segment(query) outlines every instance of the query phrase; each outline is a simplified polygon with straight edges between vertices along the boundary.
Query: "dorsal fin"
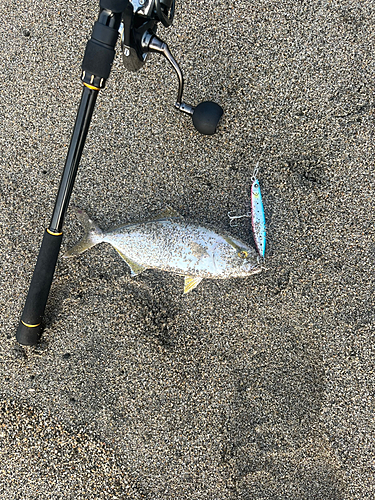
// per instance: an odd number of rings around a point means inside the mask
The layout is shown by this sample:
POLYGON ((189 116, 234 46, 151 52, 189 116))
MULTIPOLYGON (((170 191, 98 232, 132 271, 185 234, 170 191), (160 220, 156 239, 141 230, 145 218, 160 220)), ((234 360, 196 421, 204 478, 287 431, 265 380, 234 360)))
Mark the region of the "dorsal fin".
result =
POLYGON ((154 216, 149 220, 155 220, 167 218, 183 218, 178 212, 169 206, 166 206, 165 208, 160 211, 154 216))

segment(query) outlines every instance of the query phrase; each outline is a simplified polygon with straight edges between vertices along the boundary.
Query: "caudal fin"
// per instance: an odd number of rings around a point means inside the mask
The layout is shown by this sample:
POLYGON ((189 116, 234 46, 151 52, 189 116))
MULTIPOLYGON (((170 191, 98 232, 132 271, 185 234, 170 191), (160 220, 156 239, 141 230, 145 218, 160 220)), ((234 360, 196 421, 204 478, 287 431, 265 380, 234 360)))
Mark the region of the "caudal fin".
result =
POLYGON ((63 255, 64 258, 73 257, 78 255, 97 244, 103 241, 103 233, 101 229, 90 219, 86 212, 80 209, 76 208, 74 210, 85 231, 85 234, 81 240, 73 247, 63 255))

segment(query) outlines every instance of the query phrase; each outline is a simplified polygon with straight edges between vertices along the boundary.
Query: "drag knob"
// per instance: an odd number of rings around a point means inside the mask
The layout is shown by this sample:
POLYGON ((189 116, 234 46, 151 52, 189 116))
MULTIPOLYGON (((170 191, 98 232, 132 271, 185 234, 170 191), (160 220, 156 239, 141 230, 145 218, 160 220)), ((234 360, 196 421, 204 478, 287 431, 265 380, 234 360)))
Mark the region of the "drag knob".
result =
POLYGON ((217 126, 221 117, 223 113, 222 107, 216 103, 209 101, 205 101, 196 106, 193 113, 192 117, 193 123, 195 127, 201 134, 208 135, 213 135, 216 131, 217 126))

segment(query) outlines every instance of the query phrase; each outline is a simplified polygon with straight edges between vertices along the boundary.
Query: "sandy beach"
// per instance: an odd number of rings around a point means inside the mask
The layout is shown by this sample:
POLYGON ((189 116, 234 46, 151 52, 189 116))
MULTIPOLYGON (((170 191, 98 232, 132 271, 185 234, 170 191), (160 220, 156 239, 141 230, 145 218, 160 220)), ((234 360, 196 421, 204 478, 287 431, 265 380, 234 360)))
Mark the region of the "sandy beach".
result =
POLYGON ((107 87, 100 91, 70 203, 85 210, 105 229, 127 222, 146 220, 168 205, 183 216, 228 231, 253 245, 250 223, 246 217, 231 228, 227 212, 245 213, 249 210, 251 178, 257 161, 267 226, 266 269, 253 277, 224 280, 205 280, 191 292, 183 296, 183 277, 151 269, 132 279, 128 267, 111 246, 101 243, 73 260, 61 257, 84 233, 72 209, 67 210, 63 241, 49 298, 41 342, 32 348, 18 345, 15 336, 45 228, 49 225, 82 90, 80 79, 82 57, 100 6, 98 1, 1 1, 1 102, 0 251, 2 285, 0 291, 0 500, 88 499, 215 500, 370 500, 375 498, 375 257, 374 122, 375 4, 369 0, 265 0, 207 1, 177 0, 174 26, 158 31, 181 66, 185 79, 184 100, 192 106, 209 99, 222 105, 224 114, 216 135, 203 137, 194 129, 191 119, 174 109, 178 79, 166 60, 154 54, 138 73, 125 70, 119 44, 107 87))

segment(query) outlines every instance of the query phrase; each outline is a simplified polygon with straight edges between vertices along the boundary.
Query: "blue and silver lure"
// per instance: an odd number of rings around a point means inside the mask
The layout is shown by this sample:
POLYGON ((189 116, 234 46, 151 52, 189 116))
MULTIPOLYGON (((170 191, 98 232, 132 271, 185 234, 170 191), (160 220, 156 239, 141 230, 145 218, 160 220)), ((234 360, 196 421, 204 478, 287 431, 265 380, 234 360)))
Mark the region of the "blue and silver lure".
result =
POLYGON ((264 259, 266 244, 266 227, 264 210, 259 182, 257 178, 258 168, 256 167, 254 171, 252 179, 251 194, 251 218, 253 235, 256 248, 260 256, 264 259))
POLYGON ((256 248, 260 256, 264 259, 266 244, 266 226, 264 210, 261 193, 259 182, 257 178, 258 172, 258 163, 255 168, 251 179, 252 183, 251 188, 251 212, 243 215, 231 215, 231 212, 227 212, 230 219, 230 224, 231 226, 234 220, 246 217, 251 219, 253 236, 256 248))

